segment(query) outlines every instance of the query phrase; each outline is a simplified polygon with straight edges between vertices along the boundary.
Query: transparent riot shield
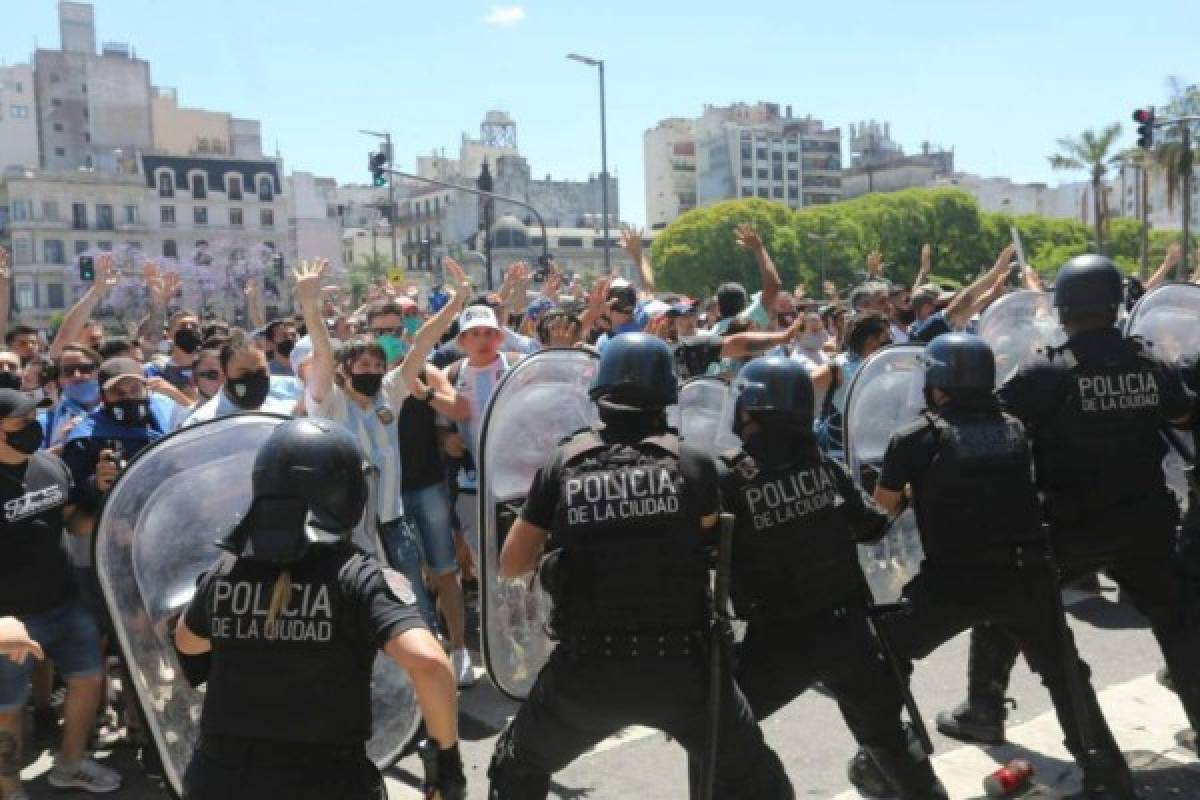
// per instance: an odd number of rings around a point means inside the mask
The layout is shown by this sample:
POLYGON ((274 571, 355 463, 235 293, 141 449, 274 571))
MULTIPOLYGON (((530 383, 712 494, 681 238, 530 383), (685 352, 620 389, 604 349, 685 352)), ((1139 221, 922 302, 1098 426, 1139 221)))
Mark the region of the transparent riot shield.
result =
POLYGON ((482 648, 485 666, 494 685, 509 698, 523 699, 555 646, 546 629, 552 602, 530 575, 511 580, 499 578, 498 559, 506 533, 517 518, 536 471, 545 465, 562 439, 596 421, 596 413, 587 393, 598 363, 597 355, 583 349, 549 349, 525 358, 509 371, 495 388, 483 418, 478 476, 481 539, 482 623, 482 648))
MULTIPOLYGON (((215 420, 178 431, 140 453, 129 465, 108 496, 95 533, 95 567, 110 618, 169 785, 178 796, 198 735, 204 687, 193 689, 184 678, 168 634, 169 621, 182 612, 193 595, 197 577, 214 563, 220 553, 214 543, 229 531, 251 504, 251 470, 258 447, 285 417, 265 414, 242 414, 215 420)), ((367 753, 383 768, 397 759, 419 724, 419 709, 405 673, 383 654, 377 656, 372 684, 374 726, 367 753)))
MULTIPOLYGON (((914 345, 899 345, 885 348, 871 355, 856 372, 847 390, 845 421, 846 461, 856 482, 868 492, 873 492, 887 444, 893 432, 916 417, 924 407, 922 369, 919 358, 924 348, 914 345)), ((913 511, 909 507, 898 517, 885 537, 877 544, 859 546, 860 562, 877 602, 892 602, 899 597, 903 587, 919 570, 923 555, 913 511)))
MULTIPOLYGON (((1196 358, 1200 353, 1200 285, 1185 283, 1168 283, 1152 290, 1142 297, 1132 311, 1127 325, 1128 335, 1140 337, 1150 345, 1150 353, 1172 365, 1196 358)), ((1186 511, 1188 493, 1184 469, 1189 464, 1195 464, 1194 440, 1189 432, 1167 432, 1170 448, 1163 464, 1168 484, 1186 511)))
POLYGON ((717 377, 699 377, 684 383, 680 389, 678 405, 668 408, 668 423, 680 432, 681 439, 689 444, 715 456, 730 449, 740 448, 742 442, 732 432, 733 410, 733 394, 729 383, 717 377))
POLYGON ((995 354, 997 386, 1002 385, 1024 364, 1030 362, 1041 348, 1061 345, 1066 337, 1060 327, 1052 293, 1029 290, 1022 290, 1007 294, 988 307, 981 316, 978 333, 992 348, 995 354))

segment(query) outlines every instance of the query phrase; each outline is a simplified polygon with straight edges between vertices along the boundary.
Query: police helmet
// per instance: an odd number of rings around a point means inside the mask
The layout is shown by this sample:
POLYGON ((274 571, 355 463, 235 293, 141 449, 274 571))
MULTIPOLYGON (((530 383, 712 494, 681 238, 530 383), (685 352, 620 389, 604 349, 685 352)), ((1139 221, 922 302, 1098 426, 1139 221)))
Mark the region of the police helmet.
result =
POLYGON ((808 372, 799 362, 785 356, 773 355, 753 359, 740 370, 734 382, 734 388, 737 393, 733 426, 734 433, 740 435, 744 423, 743 412, 769 426, 775 426, 811 432, 814 420, 815 397, 813 384, 808 372))
POLYGON ((1116 311, 1123 299, 1122 276, 1116 265, 1107 257, 1094 254, 1086 254, 1067 260, 1058 273, 1054 288, 1054 303, 1063 316, 1084 313, 1116 311))
POLYGON ((639 410, 661 409, 678 401, 678 388, 673 366, 673 356, 665 342, 654 336, 637 332, 621 334, 610 339, 605 346, 589 394, 593 401, 604 399, 611 403, 639 410))
POLYGON ((260 446, 255 459, 252 475, 253 500, 247 513, 220 546, 240 556, 281 563, 297 561, 312 545, 335 544, 348 538, 362 517, 368 496, 364 459, 355 439, 346 428, 329 420, 302 418, 281 423, 260 446))
POLYGON ((938 388, 946 391, 991 392, 995 384, 995 356, 990 346, 982 337, 964 333, 949 333, 938 336, 924 348, 921 358, 924 368, 925 389, 938 388))

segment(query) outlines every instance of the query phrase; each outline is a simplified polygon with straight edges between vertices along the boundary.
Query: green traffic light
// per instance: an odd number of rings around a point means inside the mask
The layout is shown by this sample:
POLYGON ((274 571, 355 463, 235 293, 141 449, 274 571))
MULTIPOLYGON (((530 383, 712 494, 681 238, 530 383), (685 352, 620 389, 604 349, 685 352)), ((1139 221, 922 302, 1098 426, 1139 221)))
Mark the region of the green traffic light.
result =
POLYGON ((383 187, 387 185, 387 180, 385 176, 381 174, 376 174, 373 179, 373 187, 383 187))

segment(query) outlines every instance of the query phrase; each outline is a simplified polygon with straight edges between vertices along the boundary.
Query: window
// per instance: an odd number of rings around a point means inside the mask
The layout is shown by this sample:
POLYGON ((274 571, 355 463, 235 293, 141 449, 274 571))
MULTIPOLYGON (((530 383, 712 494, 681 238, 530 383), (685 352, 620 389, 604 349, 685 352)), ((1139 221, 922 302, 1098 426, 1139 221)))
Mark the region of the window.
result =
POLYGON ((85 131, 83 134, 84 142, 86 143, 90 143, 91 141, 91 137, 90 132, 85 131))
POLYGON ((102 252, 106 252, 111 253, 113 249, 112 241, 106 241, 102 240, 97 242, 97 249, 102 252))
POLYGON ((57 108, 61 108, 62 104, 62 100, 59 98, 52 98, 51 103, 52 107, 57 108))
POLYGON ((51 283, 46 285, 47 293, 47 304, 50 309, 61 309, 65 308, 64 285, 60 283, 51 283))
POLYGON ((97 204, 96 209, 96 225, 98 230, 114 230, 113 206, 106 204, 97 204))
POLYGON ((159 173, 158 178, 158 189, 160 197, 169 198, 174 196, 174 180, 169 172, 164 171, 159 173))
POLYGON ((273 209, 260 209, 260 227, 265 228, 274 228, 274 218, 273 209))
POLYGON ((741 178, 749 179, 753 177, 753 168, 748 165, 744 165, 741 170, 741 178))
POLYGON ((60 133, 64 131, 64 127, 63 123, 59 122, 55 122, 53 125, 54 132, 60 133))
POLYGON ((797 187, 792 186, 787 188, 788 199, 793 200, 798 199, 799 195, 799 191, 797 187))
POLYGON ((751 160, 754 154, 752 145, 748 142, 743 142, 740 147, 741 160, 751 160))
POLYGON ((741 187, 741 197, 754 197, 754 190, 750 187, 741 187))
POLYGON ((35 296, 33 284, 23 283, 17 286, 17 294, 16 299, 19 309, 30 309, 35 307, 35 296))
POLYGON ((759 188, 757 191, 757 196, 761 198, 768 198, 768 190, 765 188, 759 188))
POLYGON ((784 191, 782 187, 777 186, 772 189, 772 195, 774 198, 781 199, 784 195, 784 191))
POLYGON ((230 176, 227 180, 227 191, 228 199, 240 201, 243 197, 242 180, 240 176, 230 176))
POLYGON ((768 150, 764 147, 758 147, 756 150, 756 158, 759 160, 767 160, 768 156, 768 150))
POLYGON ((768 179, 769 173, 768 168, 759 168, 757 171, 757 175, 758 179, 763 180, 768 179))
POLYGON ((42 214, 44 219, 48 221, 57 221, 59 219, 57 201, 43 201, 42 206, 42 214))
POLYGON ((207 196, 207 189, 205 176, 201 174, 196 174, 191 176, 191 187, 193 199, 205 199, 207 196))
POLYGON ((559 237, 557 241, 558 247, 582 247, 583 245, 582 237, 559 237))
POLYGON ((243 227, 244 223, 243 210, 239 208, 231 208, 229 211, 229 223, 231 227, 243 227))
POLYGON ((789 181, 794 181, 798 180, 799 175, 798 170, 794 169, 788 169, 787 176, 789 181))
POLYGON ((15 119, 24 119, 28 117, 28 106, 22 105, 10 105, 9 109, 11 117, 15 119))
POLYGON ((783 162, 783 153, 777 150, 772 152, 772 161, 777 162, 783 162))
POLYGON ((124 224, 131 225, 136 225, 139 221, 138 207, 135 205, 125 205, 123 210, 124 212, 124 224))
POLYGON ((777 181, 783 180, 783 167, 779 164, 775 164, 772 168, 772 178, 777 181))
POLYGON ((798 154, 794 151, 789 151, 786 158, 787 162, 792 163, 796 163, 798 160, 798 154))
POLYGON ((178 258, 178 253, 177 242, 174 240, 168 239, 163 241, 162 250, 162 254, 164 258, 178 258))
POLYGON ((208 223, 207 207, 195 207, 193 210, 193 220, 195 225, 200 226, 206 226, 208 223))
POLYGON ((11 204, 12 219, 16 221, 28 220, 31 215, 31 201, 27 200, 13 200, 11 204))
POLYGON ((200 137, 197 141, 197 152, 202 154, 209 153, 211 149, 209 139, 206 137, 200 137))
POLYGON ((272 184, 270 178, 264 176, 259 178, 258 183, 258 194, 260 202, 271 202, 274 198, 274 194, 272 184))
POLYGON ((50 72, 48 77, 50 83, 55 84, 60 82, 61 78, 59 74, 55 72, 50 72))
POLYGON ((61 157, 59 158, 65 157, 65 148, 61 147, 55 147, 55 153, 56 157, 61 157))
POLYGON ((160 222, 163 226, 172 227, 176 225, 176 214, 174 206, 162 206, 160 209, 160 222))
POLYGON ((77 240, 73 242, 74 254, 77 256, 85 254, 88 250, 90 246, 88 241, 84 240, 77 240))
POLYGON ((64 246, 62 240, 48 239, 43 241, 43 262, 49 264, 65 264, 65 259, 64 246))
POLYGON ((20 237, 14 237, 13 242, 13 258, 14 264, 27 264, 32 262, 32 249, 31 242, 28 238, 20 237))

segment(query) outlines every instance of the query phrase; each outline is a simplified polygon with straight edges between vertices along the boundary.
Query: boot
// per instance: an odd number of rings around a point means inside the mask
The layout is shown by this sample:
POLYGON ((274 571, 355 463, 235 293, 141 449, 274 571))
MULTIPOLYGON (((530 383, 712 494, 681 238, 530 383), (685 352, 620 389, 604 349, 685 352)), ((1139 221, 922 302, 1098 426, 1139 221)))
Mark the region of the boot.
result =
POLYGON ((847 768, 847 777, 851 784, 864 796, 881 800, 888 798, 894 798, 896 794, 891 784, 874 760, 865 750, 860 748, 848 763, 847 768))
POLYGON ((972 743, 999 744, 1004 742, 1004 722, 1007 716, 1005 693, 1011 671, 1020 649, 1007 633, 990 626, 981 626, 973 630, 968 665, 968 700, 951 711, 938 713, 936 720, 936 728, 946 736, 972 743))
POLYGON ((907 748, 897 751, 889 748, 875 747, 867 747, 866 753, 882 774, 886 775, 899 800, 949 800, 948 794, 934 772, 928 757, 914 758, 907 748))

